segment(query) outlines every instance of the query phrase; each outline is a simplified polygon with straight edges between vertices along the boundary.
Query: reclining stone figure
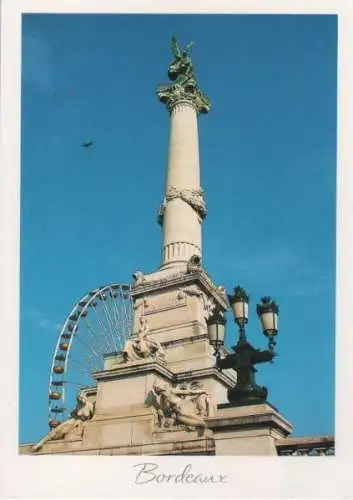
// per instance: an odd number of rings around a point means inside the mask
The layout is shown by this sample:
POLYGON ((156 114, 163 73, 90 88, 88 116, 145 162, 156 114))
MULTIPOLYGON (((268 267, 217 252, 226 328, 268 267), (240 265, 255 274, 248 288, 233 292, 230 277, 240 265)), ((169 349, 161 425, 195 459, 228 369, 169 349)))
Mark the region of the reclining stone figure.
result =
POLYGON ((77 436, 82 436, 84 428, 84 422, 91 419, 94 413, 94 404, 90 402, 84 394, 80 392, 77 396, 77 404, 75 409, 71 413, 69 418, 53 429, 36 444, 32 447, 32 451, 37 451, 41 449, 45 443, 49 441, 63 439, 73 434, 77 436))
POLYGON ((158 423, 160 427, 171 427, 179 424, 186 426, 186 430, 193 430, 196 428, 206 429, 206 424, 202 414, 200 416, 200 412, 192 399, 196 399, 208 393, 201 388, 181 388, 183 387, 172 388, 165 384, 154 383, 153 390, 155 397, 153 403, 157 411, 158 423))

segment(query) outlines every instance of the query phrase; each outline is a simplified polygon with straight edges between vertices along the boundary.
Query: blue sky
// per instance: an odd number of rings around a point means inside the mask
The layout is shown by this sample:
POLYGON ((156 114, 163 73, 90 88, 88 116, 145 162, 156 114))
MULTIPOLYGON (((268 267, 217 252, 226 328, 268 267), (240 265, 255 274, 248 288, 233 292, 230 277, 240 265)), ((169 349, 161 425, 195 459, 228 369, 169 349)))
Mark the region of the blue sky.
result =
MULTIPOLYGON (((258 382, 269 387, 269 399, 294 426, 295 436, 334 433, 334 340, 335 246, 337 18, 333 16, 187 15, 27 15, 23 17, 22 90, 21 249, 20 442, 34 441, 47 431, 47 389, 52 355, 60 327, 76 300, 91 289, 108 282, 128 282, 136 268, 150 273, 160 265, 161 231, 155 219, 163 193, 167 155, 169 116, 154 94, 158 83, 167 83, 167 66, 171 62, 170 39, 173 33, 184 43, 194 39, 193 57, 199 84, 212 100, 213 110, 199 120, 201 175, 209 212, 204 225, 204 264, 216 282, 224 284, 229 290, 238 283, 250 292, 251 302, 248 336, 257 348, 266 346, 254 308, 261 295, 272 295, 280 305, 279 357, 273 365, 259 367, 258 382), (89 152, 80 147, 83 140, 93 138, 95 145, 89 152)), ((228 321, 227 342, 233 346, 236 333, 235 325, 228 321)))

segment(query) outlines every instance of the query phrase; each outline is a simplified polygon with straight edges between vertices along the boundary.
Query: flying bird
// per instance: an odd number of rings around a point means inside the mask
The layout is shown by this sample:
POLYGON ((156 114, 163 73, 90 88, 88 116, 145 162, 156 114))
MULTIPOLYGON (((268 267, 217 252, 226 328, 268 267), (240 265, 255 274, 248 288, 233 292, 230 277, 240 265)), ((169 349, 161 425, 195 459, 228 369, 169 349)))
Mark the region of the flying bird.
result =
POLYGON ((82 147, 87 148, 87 149, 91 147, 92 146, 94 142, 91 139, 90 141, 86 141, 82 143, 82 147))

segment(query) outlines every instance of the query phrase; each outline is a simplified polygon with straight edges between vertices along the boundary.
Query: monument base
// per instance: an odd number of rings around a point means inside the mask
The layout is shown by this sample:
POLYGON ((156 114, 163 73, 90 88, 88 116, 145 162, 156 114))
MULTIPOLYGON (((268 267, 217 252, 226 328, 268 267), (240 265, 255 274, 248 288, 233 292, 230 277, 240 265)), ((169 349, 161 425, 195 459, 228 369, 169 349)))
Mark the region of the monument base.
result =
POLYGON ((208 420, 208 427, 213 430, 213 435, 215 443, 215 455, 261 455, 277 455, 276 444, 276 440, 286 438, 292 431, 292 426, 273 406, 268 403, 250 405, 235 407, 224 405, 220 405, 215 416, 208 420))
MULTIPOLYGON (((37 455, 52 454, 107 455, 276 455, 276 440, 284 438, 290 434, 292 427, 273 406, 267 403, 240 407, 234 407, 219 400, 212 414, 203 417, 204 427, 193 427, 174 420, 161 424, 153 393, 154 384, 160 384, 171 389, 177 387, 178 383, 199 378, 209 387, 226 383, 222 375, 216 370, 195 373, 174 374, 164 365, 156 361, 140 361, 118 365, 112 369, 97 373, 96 410, 92 419, 83 423, 83 433, 79 436, 67 435, 65 439, 47 441, 38 451, 34 452, 31 445, 22 445, 19 453, 37 455)), ((92 388, 86 390, 93 399, 92 388)), ((180 404, 184 404, 183 396, 179 396, 180 404)))

